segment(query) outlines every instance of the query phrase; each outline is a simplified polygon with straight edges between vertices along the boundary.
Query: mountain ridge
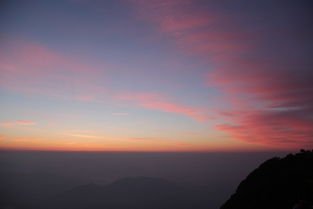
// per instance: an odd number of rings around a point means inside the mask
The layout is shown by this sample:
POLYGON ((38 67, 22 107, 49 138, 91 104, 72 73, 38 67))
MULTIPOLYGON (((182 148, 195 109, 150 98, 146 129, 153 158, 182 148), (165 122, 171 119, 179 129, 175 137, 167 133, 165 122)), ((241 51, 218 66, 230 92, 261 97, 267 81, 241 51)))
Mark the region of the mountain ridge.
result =
POLYGON ((289 154, 283 158, 274 157, 266 161, 248 175, 239 185, 235 193, 224 204, 221 209, 277 209, 299 208, 304 209, 313 207, 313 151, 308 151, 302 150, 298 153, 294 154, 289 154))

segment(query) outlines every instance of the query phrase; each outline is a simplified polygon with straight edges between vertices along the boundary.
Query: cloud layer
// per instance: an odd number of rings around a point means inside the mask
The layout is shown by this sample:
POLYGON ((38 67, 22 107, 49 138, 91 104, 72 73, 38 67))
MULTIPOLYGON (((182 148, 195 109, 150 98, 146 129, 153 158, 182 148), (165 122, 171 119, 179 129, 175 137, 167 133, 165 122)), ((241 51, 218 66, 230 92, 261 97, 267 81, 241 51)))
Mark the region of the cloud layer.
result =
POLYGON ((143 1, 133 1, 138 9, 139 16, 147 19, 157 27, 161 33, 168 34, 182 51, 190 55, 202 57, 210 67, 206 75, 208 87, 217 87, 229 96, 220 101, 229 104, 227 111, 222 109, 216 112, 225 123, 216 125, 216 128, 229 134, 234 138, 247 142, 266 144, 277 146, 294 147, 312 146, 313 142, 313 83, 312 62, 308 55, 308 45, 313 46, 310 37, 312 30, 303 30, 309 22, 305 5, 294 5, 288 1, 280 14, 284 18, 268 19, 275 16, 281 9, 278 5, 267 2, 263 4, 269 4, 267 9, 261 5, 259 10, 255 10, 256 14, 234 11, 227 13, 227 9, 220 3, 213 1, 203 4, 203 8, 211 8, 204 11, 200 6, 191 1, 181 1, 173 0, 169 1, 155 0, 150 3, 143 1))

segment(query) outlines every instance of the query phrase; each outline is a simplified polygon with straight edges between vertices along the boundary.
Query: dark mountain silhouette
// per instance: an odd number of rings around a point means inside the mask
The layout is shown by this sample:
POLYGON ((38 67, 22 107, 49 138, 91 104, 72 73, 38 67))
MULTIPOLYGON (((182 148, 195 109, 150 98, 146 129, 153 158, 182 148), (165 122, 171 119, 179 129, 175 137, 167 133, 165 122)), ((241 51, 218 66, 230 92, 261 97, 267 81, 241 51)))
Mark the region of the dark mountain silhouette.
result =
MULTIPOLYGON (((16 169, 12 166, 8 168, 8 164, 4 164, 0 170, 0 209, 95 209, 197 209, 214 209, 219 208, 224 197, 220 198, 222 193, 223 187, 228 183, 215 185, 211 184, 206 186, 179 184, 160 178, 141 177, 125 178, 116 181, 112 183, 102 185, 96 184, 86 184, 91 179, 79 179, 76 175, 68 176, 38 172, 22 172, 16 169)), ((313 185, 313 151, 304 151, 297 154, 290 154, 284 158, 273 158, 265 162, 258 168, 251 173, 239 186, 235 194, 223 205, 221 209, 278 209, 282 208, 287 209, 308 209, 312 205, 313 185)), ((231 172, 221 172, 221 179, 226 179, 225 175, 232 175, 231 172)), ((232 162, 227 158, 228 166, 232 162)), ((249 153, 244 156, 250 156, 249 153)), ((216 169, 211 166, 210 169, 216 169)))
POLYGON ((265 162, 258 168, 248 175, 246 179, 241 182, 236 191, 226 203, 220 209, 306 209, 313 208, 313 151, 307 151, 301 150, 301 152, 296 154, 290 154, 283 158, 273 158, 265 162))
POLYGON ((128 178, 122 179, 110 184, 102 186, 94 184, 90 184, 77 187, 58 196, 51 201, 46 208, 51 208, 66 209, 70 208, 81 209, 98 209, 102 208, 111 209, 171 209, 175 208, 179 209, 204 208, 208 208, 209 204, 205 202, 207 198, 203 196, 203 191, 198 191, 194 189, 183 187, 169 181, 157 178, 136 177, 134 178, 128 178))

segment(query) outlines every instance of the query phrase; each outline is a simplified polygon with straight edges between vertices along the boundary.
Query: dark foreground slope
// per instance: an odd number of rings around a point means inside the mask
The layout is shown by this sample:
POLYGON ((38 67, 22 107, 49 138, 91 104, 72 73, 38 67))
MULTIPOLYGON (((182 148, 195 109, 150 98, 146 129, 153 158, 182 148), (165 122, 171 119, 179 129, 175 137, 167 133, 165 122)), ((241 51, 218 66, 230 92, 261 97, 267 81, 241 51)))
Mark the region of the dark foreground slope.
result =
POLYGON ((313 151, 307 151, 301 150, 301 152, 296 154, 290 154, 283 158, 273 158, 265 162, 258 168, 248 175, 248 177, 240 183, 235 194, 233 194, 229 200, 220 208, 223 209, 306 209, 313 208, 313 151))

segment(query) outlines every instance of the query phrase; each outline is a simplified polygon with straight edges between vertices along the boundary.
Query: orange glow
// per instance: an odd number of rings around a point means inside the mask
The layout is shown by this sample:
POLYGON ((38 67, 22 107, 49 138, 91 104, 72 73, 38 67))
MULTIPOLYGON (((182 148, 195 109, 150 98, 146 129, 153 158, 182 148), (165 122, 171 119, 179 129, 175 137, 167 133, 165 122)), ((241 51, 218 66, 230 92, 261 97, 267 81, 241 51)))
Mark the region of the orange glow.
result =
POLYGON ((5 150, 26 150, 59 151, 115 151, 120 152, 124 151, 131 152, 205 152, 228 151, 261 150, 265 150, 266 147, 247 146, 240 143, 219 142, 221 141, 201 143, 194 141, 186 141, 178 139, 150 138, 127 138, 92 136, 86 136, 88 140, 83 136, 75 135, 70 138, 54 139, 49 138, 29 137, 26 138, 22 137, 10 138, 2 136, 0 142, 0 149, 5 150))

